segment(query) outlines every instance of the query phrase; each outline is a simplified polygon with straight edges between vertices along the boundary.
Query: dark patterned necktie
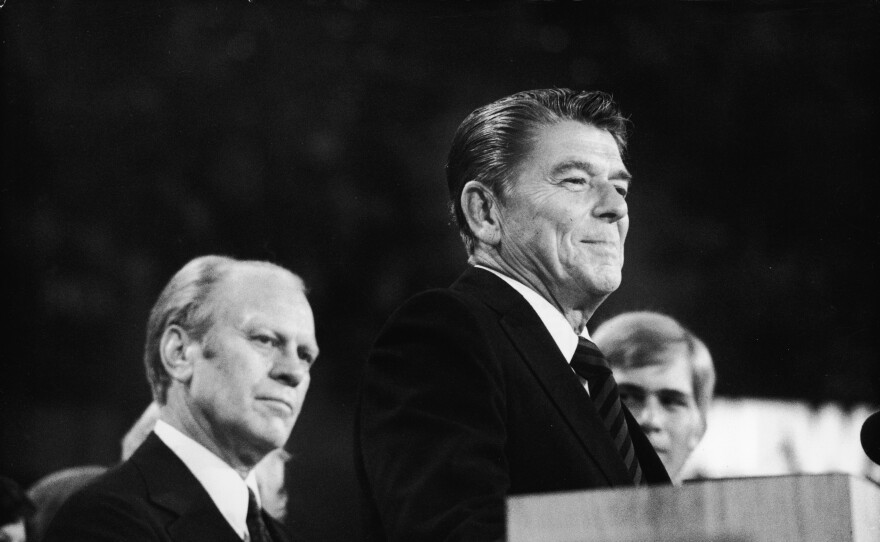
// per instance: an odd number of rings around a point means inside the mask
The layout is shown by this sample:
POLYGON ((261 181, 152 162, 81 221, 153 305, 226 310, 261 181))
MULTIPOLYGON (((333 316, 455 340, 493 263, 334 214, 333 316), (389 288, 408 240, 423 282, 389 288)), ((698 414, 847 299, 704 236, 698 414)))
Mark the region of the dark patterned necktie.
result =
POLYGON ((248 488, 248 506, 246 518, 246 523, 249 534, 250 542, 273 542, 262 516, 261 509, 257 503, 255 495, 252 489, 248 488))
POLYGON ((571 367, 576 373, 587 381, 590 395, 597 411, 605 426, 608 430, 635 484, 640 485, 642 478, 642 472, 628 430, 616 382, 605 357, 594 343, 583 337, 579 337, 577 348, 571 362, 571 367))

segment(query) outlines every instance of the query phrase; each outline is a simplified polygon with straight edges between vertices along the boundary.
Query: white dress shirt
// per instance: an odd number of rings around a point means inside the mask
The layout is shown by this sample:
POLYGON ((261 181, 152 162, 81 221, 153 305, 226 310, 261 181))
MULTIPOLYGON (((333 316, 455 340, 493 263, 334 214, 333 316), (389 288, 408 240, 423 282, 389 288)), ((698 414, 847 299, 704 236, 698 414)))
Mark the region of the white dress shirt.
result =
MULTIPOLYGON (((503 280, 521 294, 524 298, 535 311, 557 345, 564 358, 570 363, 578 344, 578 336, 574 332, 570 324, 559 310, 542 296, 526 285, 493 269, 477 264, 475 267, 491 272, 503 280)), ((580 335, 589 340, 590 338, 586 325, 580 335)), ((585 388, 589 391, 586 380, 578 376, 585 388)))
POLYGON ((246 520, 248 504, 248 487, 254 492, 258 505, 260 501, 256 478, 253 469, 244 480, 238 473, 224 461, 197 442, 162 420, 158 420, 154 428, 156 434, 181 460, 204 488, 223 516, 234 530, 245 542, 249 542, 249 538, 246 520))

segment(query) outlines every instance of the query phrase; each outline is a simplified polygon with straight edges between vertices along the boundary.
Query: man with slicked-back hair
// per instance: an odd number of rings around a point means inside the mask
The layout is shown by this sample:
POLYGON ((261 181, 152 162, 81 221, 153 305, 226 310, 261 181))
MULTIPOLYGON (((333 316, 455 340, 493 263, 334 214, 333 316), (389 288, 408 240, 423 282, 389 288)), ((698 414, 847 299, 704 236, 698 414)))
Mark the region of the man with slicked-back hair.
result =
POLYGON ((262 509, 253 466, 286 443, 302 406, 310 381, 310 369, 318 354, 313 317, 301 279, 286 269, 268 262, 242 261, 220 256, 204 256, 190 261, 170 280, 152 309, 148 323, 144 362, 155 402, 160 406, 154 430, 128 459, 67 500, 49 526, 45 541, 282 542, 290 539, 281 526, 262 509))
POLYGON ((458 126, 447 161, 447 177, 451 205, 468 252, 470 266, 450 288, 427 291, 409 300, 390 317, 377 339, 366 364, 356 426, 356 463, 364 491, 368 532, 376 539, 393 541, 502 540, 505 535, 505 497, 513 495, 670 482, 665 469, 635 420, 620 402, 607 364, 587 335, 586 325, 595 310, 620 284, 624 242, 629 220, 626 198, 632 179, 623 161, 626 122, 607 93, 546 89, 514 94, 475 110, 458 126))

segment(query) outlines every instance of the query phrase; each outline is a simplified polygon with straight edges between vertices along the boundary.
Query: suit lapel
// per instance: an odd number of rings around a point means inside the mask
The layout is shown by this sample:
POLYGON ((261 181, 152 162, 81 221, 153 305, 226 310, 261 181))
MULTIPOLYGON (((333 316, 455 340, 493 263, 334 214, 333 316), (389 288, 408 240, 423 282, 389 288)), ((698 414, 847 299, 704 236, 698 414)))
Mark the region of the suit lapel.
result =
POLYGON ((631 480, 623 462, 595 409, 590 398, 540 319, 525 299, 505 282, 487 271, 470 267, 453 286, 477 296, 501 314, 500 324, 548 397, 580 441, 585 450, 594 460, 611 484, 627 484, 631 480))
POLYGON ((155 434, 152 432, 130 460, 141 470, 147 485, 150 499, 156 505, 171 512, 174 517, 167 525, 166 529, 171 539, 177 541, 207 540, 222 542, 241 542, 241 540, 217 508, 206 491, 183 463, 155 434))

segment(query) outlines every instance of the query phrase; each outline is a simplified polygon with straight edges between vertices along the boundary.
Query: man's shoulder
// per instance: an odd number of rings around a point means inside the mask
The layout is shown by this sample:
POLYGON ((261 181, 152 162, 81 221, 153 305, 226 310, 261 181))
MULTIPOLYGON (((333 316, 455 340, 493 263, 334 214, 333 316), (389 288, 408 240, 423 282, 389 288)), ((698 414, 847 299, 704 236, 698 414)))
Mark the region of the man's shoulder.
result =
POLYGON ((135 493, 141 493, 146 490, 142 474, 132 462, 128 460, 107 470, 70 497, 71 500, 75 499, 83 501, 101 500, 105 496, 117 494, 124 495, 135 493))
POLYGON ((180 468, 185 468, 167 447, 152 433, 131 458, 107 471, 81 490, 73 494, 61 507, 51 524, 46 538, 47 542, 75 540, 165 540, 162 526, 174 513, 158 502, 157 498, 167 499, 174 498, 167 491, 181 496, 190 488, 190 480, 180 468), (157 497, 155 491, 168 490, 157 497))
POLYGON ((379 335, 381 337, 396 330, 421 328, 434 329, 465 328, 483 327, 483 322, 493 315, 491 307, 482 299, 471 292, 458 290, 453 288, 441 288, 422 291, 410 297, 391 314, 379 335))
POLYGON ((142 476, 135 465, 128 461, 113 468, 67 499, 53 519, 45 540, 49 542, 65 540, 149 540, 153 537, 137 536, 150 532, 145 511, 149 506, 147 488, 142 476))
POLYGON ((408 299, 393 313, 392 318, 400 314, 417 313, 421 311, 432 312, 445 309, 451 311, 465 311, 477 314, 486 311, 497 312, 496 302, 502 299, 515 299, 519 294, 502 280, 488 271, 472 267, 465 271, 449 287, 427 289, 412 296, 408 299))
MULTIPOLYGON (((159 472, 163 477, 167 474, 176 472, 175 465, 170 463, 179 461, 173 453, 154 433, 150 433, 146 439, 130 458, 120 464, 113 467, 96 479, 93 483, 86 487, 87 493, 102 494, 146 494, 149 490, 149 483, 148 479, 152 473, 159 472)), ((176 482, 182 483, 183 479, 176 482)))
MULTIPOLYGON (((494 353, 510 344, 510 331, 503 323, 506 315, 519 313, 520 308, 510 311, 506 305, 512 305, 518 293, 488 271, 472 269, 464 273, 461 278, 448 288, 426 290, 411 297, 391 315, 377 336, 367 360, 367 370, 378 362, 400 368, 399 359, 405 359, 407 364, 429 364, 442 359, 442 364, 465 363, 467 359, 483 363, 498 364, 498 358, 494 353), (508 296, 500 301, 493 299, 500 296, 508 296)), ((530 310, 520 295, 520 301, 530 310)))
POLYGON ((485 307, 485 303, 477 296, 471 292, 458 290, 450 287, 424 290, 415 294, 406 300, 395 312, 407 313, 407 312, 438 308, 445 308, 449 310, 462 310, 479 311, 485 307))

